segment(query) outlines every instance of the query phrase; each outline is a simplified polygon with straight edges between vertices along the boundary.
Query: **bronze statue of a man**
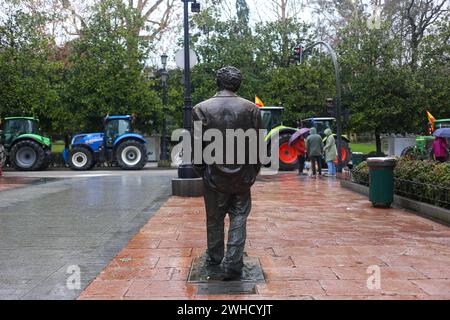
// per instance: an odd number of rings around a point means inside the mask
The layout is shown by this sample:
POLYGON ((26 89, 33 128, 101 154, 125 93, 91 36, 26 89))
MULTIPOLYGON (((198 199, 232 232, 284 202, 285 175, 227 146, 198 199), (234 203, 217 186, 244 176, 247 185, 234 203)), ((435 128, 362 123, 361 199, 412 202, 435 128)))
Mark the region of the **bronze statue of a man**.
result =
MULTIPOLYGON (((251 209, 251 195, 250 190, 260 170, 261 165, 258 156, 255 164, 249 161, 250 146, 247 142, 242 150, 237 150, 235 145, 234 155, 245 153, 245 163, 232 163, 194 164, 195 169, 204 182, 204 198, 206 213, 207 235, 207 250, 205 254, 206 264, 211 265, 220 265, 224 279, 232 279, 239 278, 242 272, 244 248, 246 239, 246 221, 251 209), (227 213, 229 215, 230 223, 228 234, 227 251, 224 250, 224 220, 227 213)), ((242 80, 241 72, 237 68, 229 66, 221 69, 217 72, 217 83, 219 91, 215 96, 195 106, 193 110, 193 120, 202 122, 202 132, 212 128, 220 131, 225 139, 227 129, 242 129, 246 131, 253 128, 258 133, 261 126, 260 112, 255 104, 236 95, 242 80)), ((223 142, 224 150, 223 154, 227 153, 225 141, 223 142)), ((203 143, 203 148, 208 144, 203 143)))

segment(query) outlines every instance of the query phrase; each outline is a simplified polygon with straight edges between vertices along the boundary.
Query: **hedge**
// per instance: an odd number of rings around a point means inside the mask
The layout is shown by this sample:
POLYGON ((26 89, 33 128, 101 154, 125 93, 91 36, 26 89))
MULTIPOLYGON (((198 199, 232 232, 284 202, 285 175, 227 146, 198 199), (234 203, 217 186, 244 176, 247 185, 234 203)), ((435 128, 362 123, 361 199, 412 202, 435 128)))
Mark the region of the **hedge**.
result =
MULTIPOLYGON (((432 161, 411 160, 400 158, 397 161, 394 171, 395 193, 406 197, 450 209, 450 163, 440 163, 432 161)), ((352 181, 356 183, 369 186, 369 169, 366 162, 362 162, 352 170, 352 181)))

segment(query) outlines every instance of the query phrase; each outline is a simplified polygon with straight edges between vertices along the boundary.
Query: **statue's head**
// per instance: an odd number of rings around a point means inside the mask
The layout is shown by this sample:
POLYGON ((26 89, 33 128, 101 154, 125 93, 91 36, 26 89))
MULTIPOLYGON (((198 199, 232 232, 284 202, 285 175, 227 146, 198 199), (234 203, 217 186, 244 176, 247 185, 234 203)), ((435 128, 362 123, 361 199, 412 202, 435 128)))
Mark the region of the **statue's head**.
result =
POLYGON ((217 85, 218 85, 220 91, 224 90, 228 90, 233 92, 237 92, 240 87, 242 79, 242 75, 240 71, 236 68, 231 66, 226 66, 228 67, 224 67, 217 71, 216 76, 217 85))

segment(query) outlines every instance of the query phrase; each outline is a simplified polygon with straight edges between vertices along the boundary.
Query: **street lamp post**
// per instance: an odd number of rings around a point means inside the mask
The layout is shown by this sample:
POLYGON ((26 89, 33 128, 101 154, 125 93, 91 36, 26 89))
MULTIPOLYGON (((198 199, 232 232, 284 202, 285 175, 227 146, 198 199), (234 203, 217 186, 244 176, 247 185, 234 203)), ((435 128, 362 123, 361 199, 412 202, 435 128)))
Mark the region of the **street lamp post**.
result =
POLYGON ((311 45, 310 45, 303 50, 301 50, 302 46, 298 45, 295 49, 300 48, 299 53, 300 51, 301 56, 299 57, 299 61, 302 62, 304 53, 311 50, 313 48, 318 45, 322 45, 326 47, 328 52, 331 57, 335 73, 336 99, 335 98, 336 118, 336 127, 338 159, 337 172, 342 172, 343 167, 342 160, 342 131, 341 98, 341 88, 340 73, 340 69, 336 54, 332 47, 328 43, 321 41, 319 41, 311 45))
MULTIPOLYGON (((189 4, 191 1, 191 12, 200 12, 200 4, 195 1, 197 0, 182 0, 184 5, 184 19, 183 23, 184 27, 184 96, 183 119, 183 128, 191 133, 192 125, 192 101, 191 94, 190 71, 189 29, 189 4)), ((194 170, 191 163, 182 163, 178 169, 178 178, 197 178, 197 175, 194 170)))
POLYGON ((161 61, 162 67, 160 75, 161 77, 162 92, 163 114, 162 132, 161 143, 161 151, 160 160, 169 160, 168 154, 167 137, 167 126, 166 122, 167 106, 167 87, 168 73, 166 69, 168 55, 164 54, 161 57, 161 61))

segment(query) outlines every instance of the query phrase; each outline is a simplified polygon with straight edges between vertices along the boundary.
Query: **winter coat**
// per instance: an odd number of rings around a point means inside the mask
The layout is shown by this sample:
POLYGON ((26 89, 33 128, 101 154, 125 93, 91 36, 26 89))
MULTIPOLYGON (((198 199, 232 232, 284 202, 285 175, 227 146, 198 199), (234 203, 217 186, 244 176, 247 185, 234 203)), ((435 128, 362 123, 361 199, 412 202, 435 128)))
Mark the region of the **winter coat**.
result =
POLYGON ((321 156, 323 153, 323 142, 321 136, 317 134, 317 130, 314 127, 310 129, 310 134, 306 140, 306 145, 308 156, 321 156))
POLYGON ((298 156, 305 156, 306 151, 305 142, 304 138, 302 137, 301 137, 295 141, 293 145, 294 148, 297 152, 298 156))
POLYGON ((330 129, 326 129, 324 133, 327 137, 326 139, 326 143, 324 147, 325 157, 326 162, 335 160, 337 156, 337 151, 335 139, 330 129))
MULTIPOLYGON (((258 107, 253 103, 238 96, 231 91, 223 90, 218 93, 213 97, 196 105, 193 109, 192 116, 194 121, 201 121, 202 125, 202 138, 205 131, 209 129, 216 129, 220 131, 225 138, 227 129, 241 129, 245 131, 252 129, 256 130, 257 135, 262 128, 260 112, 258 107)), ((237 145, 235 144, 234 156, 235 154, 234 164, 220 164, 216 163, 210 164, 206 164, 202 158, 203 163, 199 164, 193 164, 194 169, 210 189, 224 193, 244 193, 249 191, 251 186, 253 185, 261 167, 260 159, 257 155, 257 163, 252 163, 250 155, 252 151, 249 145, 246 144, 245 149, 239 151, 245 153, 245 163, 241 164, 237 163, 237 145)), ((203 140, 203 150, 211 143, 203 140)), ((223 143, 223 150, 222 154, 226 156, 226 143, 223 143)), ((256 145, 260 145, 257 140, 256 145)))
POLYGON ((448 145, 446 139, 444 138, 439 137, 435 139, 433 143, 433 149, 435 157, 446 157, 446 149, 448 145))

